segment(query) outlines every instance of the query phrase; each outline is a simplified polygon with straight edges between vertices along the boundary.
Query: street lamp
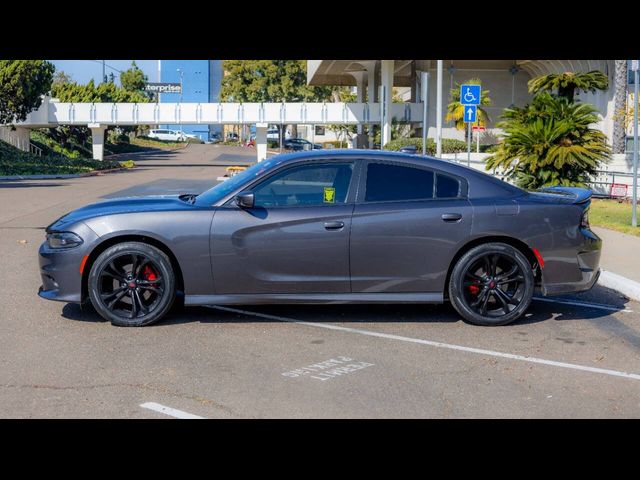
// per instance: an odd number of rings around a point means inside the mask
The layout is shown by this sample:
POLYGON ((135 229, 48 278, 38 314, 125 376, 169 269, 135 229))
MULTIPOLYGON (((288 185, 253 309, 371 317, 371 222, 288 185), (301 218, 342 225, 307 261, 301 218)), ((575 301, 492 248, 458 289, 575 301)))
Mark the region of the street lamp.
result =
POLYGON ((179 73, 180 77, 180 96, 179 103, 182 103, 183 87, 183 76, 184 72, 179 68, 177 68, 177 72, 179 73))

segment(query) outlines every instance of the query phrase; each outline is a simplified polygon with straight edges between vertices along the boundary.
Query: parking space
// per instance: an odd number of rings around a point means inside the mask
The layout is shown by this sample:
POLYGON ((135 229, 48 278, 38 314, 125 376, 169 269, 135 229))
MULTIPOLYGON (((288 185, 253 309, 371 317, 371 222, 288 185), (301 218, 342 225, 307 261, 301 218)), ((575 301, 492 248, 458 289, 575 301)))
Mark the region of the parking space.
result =
POLYGON ((243 151, 195 145, 162 160, 159 168, 141 158, 139 171, 87 178, 15 183, 21 188, 0 188, 0 249, 3 253, 0 298, 0 411, 3 417, 179 418, 297 418, 428 417, 433 418, 502 417, 637 417, 640 411, 640 305, 599 286, 585 294, 534 301, 526 318, 505 327, 483 328, 465 324, 449 305, 367 305, 216 307, 176 309, 162 323, 141 329, 117 328, 102 320, 93 309, 41 300, 35 294, 40 283, 36 252, 43 238, 43 228, 68 210, 96 200, 125 194, 145 194, 205 185, 223 172, 224 155, 243 155, 243 151))

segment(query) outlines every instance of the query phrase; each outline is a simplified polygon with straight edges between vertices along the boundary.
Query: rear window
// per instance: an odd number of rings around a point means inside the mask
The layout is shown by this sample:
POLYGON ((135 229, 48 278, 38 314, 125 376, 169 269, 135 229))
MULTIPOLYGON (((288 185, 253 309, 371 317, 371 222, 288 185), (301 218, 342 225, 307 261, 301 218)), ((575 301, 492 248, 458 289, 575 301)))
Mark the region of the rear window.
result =
POLYGON ((436 176, 436 198, 453 198, 459 196, 460 188, 460 182, 456 179, 452 177, 438 173, 436 176))
POLYGON ((434 175, 433 171, 397 165, 372 163, 368 165, 367 173, 365 202, 394 201, 432 199, 434 195, 434 175))

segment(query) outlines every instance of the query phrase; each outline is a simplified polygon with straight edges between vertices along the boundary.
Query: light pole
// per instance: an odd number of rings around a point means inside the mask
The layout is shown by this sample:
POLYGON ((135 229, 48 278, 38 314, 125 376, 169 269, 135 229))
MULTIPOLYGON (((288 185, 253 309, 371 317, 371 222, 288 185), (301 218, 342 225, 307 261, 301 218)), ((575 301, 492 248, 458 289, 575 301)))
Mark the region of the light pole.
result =
POLYGON ((632 60, 631 66, 634 73, 634 136, 633 159, 633 188, 632 211, 632 226, 637 228, 637 184, 638 162, 638 128, 639 116, 638 109, 640 102, 638 102, 639 82, 639 60, 632 60))
POLYGON ((183 76, 184 72, 179 68, 177 70, 180 76, 180 92, 179 103, 182 103, 183 93, 183 76))

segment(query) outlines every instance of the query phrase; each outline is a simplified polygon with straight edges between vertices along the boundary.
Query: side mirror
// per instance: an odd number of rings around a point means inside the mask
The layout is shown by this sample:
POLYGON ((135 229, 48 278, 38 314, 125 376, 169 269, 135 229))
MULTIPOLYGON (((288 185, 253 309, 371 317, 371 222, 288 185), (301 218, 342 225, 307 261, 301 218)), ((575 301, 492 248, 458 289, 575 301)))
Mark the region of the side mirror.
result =
POLYGON ((241 208, 253 208, 255 199, 254 193, 250 191, 244 191, 235 196, 235 200, 236 204, 241 208))

